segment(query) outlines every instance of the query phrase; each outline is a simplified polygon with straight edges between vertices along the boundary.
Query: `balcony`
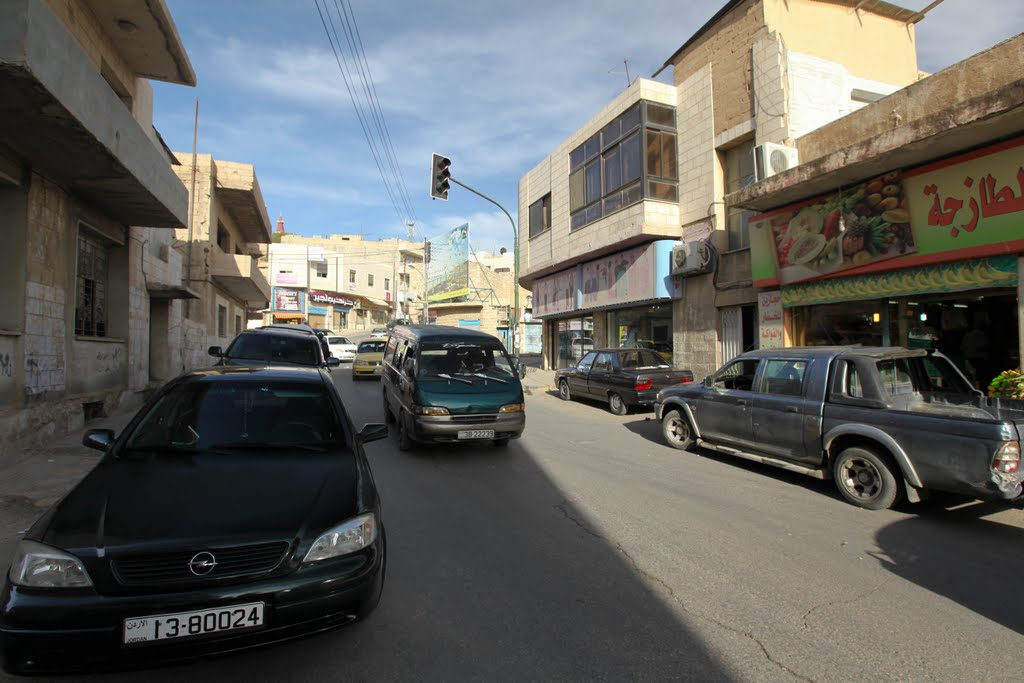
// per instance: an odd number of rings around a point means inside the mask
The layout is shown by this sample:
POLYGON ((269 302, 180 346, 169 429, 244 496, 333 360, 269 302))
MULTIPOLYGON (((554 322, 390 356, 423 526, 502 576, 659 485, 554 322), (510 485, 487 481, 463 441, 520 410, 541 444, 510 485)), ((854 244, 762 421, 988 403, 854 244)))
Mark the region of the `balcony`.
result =
POLYGON ((225 161, 215 160, 216 172, 216 189, 217 197, 223 207, 230 213, 244 240, 251 244, 269 244, 271 240, 271 225, 253 165, 225 161))
POLYGON ((0 127, 5 143, 34 167, 114 219, 124 224, 174 228, 186 224, 188 201, 187 192, 161 152, 46 3, 35 0, 5 0, 0 3, 0 69, 5 83, 0 103, 0 127))
POLYGON ((251 307, 266 308, 269 302, 271 293, 271 287, 266 278, 256 265, 254 260, 251 256, 225 254, 215 250, 211 255, 211 274, 214 282, 225 290, 232 296, 251 307))

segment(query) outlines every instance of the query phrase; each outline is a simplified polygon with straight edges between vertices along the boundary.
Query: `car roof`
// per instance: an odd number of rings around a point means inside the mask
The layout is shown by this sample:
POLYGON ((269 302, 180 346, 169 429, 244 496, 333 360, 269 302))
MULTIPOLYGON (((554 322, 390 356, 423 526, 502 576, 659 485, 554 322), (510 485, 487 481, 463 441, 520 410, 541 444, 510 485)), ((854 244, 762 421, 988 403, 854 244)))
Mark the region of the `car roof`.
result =
POLYGON ((468 340, 485 341, 501 341, 493 335, 476 330, 453 326, 433 325, 397 325, 392 329, 392 334, 409 336, 422 341, 464 341, 468 340))
POLYGON ((316 334, 316 331, 310 326, 306 324, 295 324, 279 323, 277 324, 266 325, 256 329, 267 330, 290 330, 294 332, 299 332, 307 334, 316 334))
POLYGON ((926 355, 927 351, 923 349, 909 349, 902 347, 879 347, 855 345, 840 346, 787 347, 775 349, 760 349, 747 352, 741 355, 747 358, 779 357, 796 358, 832 358, 842 356, 864 356, 878 359, 926 355))
POLYGON ((254 334, 261 335, 284 335, 292 337, 306 337, 314 333, 310 330, 308 331, 300 329, 292 330, 288 327, 298 327, 289 325, 290 326, 264 326, 264 327, 241 331, 238 336, 254 334))
POLYGON ((616 348, 612 348, 592 349, 587 351, 588 354, 592 352, 601 353, 614 353, 636 351, 658 352, 654 349, 641 347, 620 347, 616 348))
POLYGON ((241 382, 254 381, 281 381, 305 383, 324 383, 324 377, 319 367, 294 365, 242 366, 228 365, 195 370, 181 375, 180 381, 187 383, 241 382))

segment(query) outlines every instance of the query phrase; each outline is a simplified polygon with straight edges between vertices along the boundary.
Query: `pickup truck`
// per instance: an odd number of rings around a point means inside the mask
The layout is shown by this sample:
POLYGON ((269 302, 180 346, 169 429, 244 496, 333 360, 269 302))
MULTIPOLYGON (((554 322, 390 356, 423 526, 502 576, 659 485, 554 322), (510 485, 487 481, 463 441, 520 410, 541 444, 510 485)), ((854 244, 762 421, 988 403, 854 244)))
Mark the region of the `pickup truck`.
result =
POLYGON ((909 502, 919 502, 931 489, 1020 505, 1022 499, 1020 442, 1024 421, 1024 401, 987 398, 974 389, 953 363, 939 352, 923 349, 856 347, 787 348, 749 352, 736 358, 700 383, 664 389, 657 396, 655 408, 666 443, 681 450, 695 445, 827 480, 831 475, 845 500, 871 510, 889 508, 904 495, 909 502))
POLYGON ((609 410, 616 415, 625 415, 633 408, 653 406, 658 391, 664 387, 693 381, 693 373, 688 370, 674 370, 667 358, 652 350, 637 348, 614 348, 588 351, 575 365, 556 371, 555 382, 561 398, 568 401, 575 397, 585 397, 608 402, 609 410))

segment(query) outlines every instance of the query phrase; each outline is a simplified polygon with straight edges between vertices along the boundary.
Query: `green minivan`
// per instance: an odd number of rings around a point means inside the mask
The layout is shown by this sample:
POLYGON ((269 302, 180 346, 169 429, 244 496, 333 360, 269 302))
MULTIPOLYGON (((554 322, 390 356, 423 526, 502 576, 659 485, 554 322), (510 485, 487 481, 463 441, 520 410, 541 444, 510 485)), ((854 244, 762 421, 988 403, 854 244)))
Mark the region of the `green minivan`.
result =
POLYGON ((385 421, 397 422, 399 449, 405 451, 415 443, 442 443, 492 441, 496 446, 506 446, 511 439, 520 437, 525 427, 525 404, 521 381, 523 367, 511 360, 501 340, 489 334, 457 327, 429 325, 396 325, 391 331, 384 354, 382 380, 385 421))

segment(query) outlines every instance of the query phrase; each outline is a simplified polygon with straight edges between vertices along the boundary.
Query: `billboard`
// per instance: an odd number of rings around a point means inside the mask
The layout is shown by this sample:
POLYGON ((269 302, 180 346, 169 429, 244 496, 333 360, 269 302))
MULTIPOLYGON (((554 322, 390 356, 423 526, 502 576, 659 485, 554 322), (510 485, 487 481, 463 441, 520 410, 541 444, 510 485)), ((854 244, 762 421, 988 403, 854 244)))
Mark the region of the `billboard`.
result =
POLYGON ((300 290, 281 288, 274 288, 273 293, 273 311, 299 312, 303 311, 303 292, 300 290))
POLYGON ((469 295, 469 224, 467 223, 430 240, 431 259, 427 266, 426 296, 429 301, 443 301, 469 295))

